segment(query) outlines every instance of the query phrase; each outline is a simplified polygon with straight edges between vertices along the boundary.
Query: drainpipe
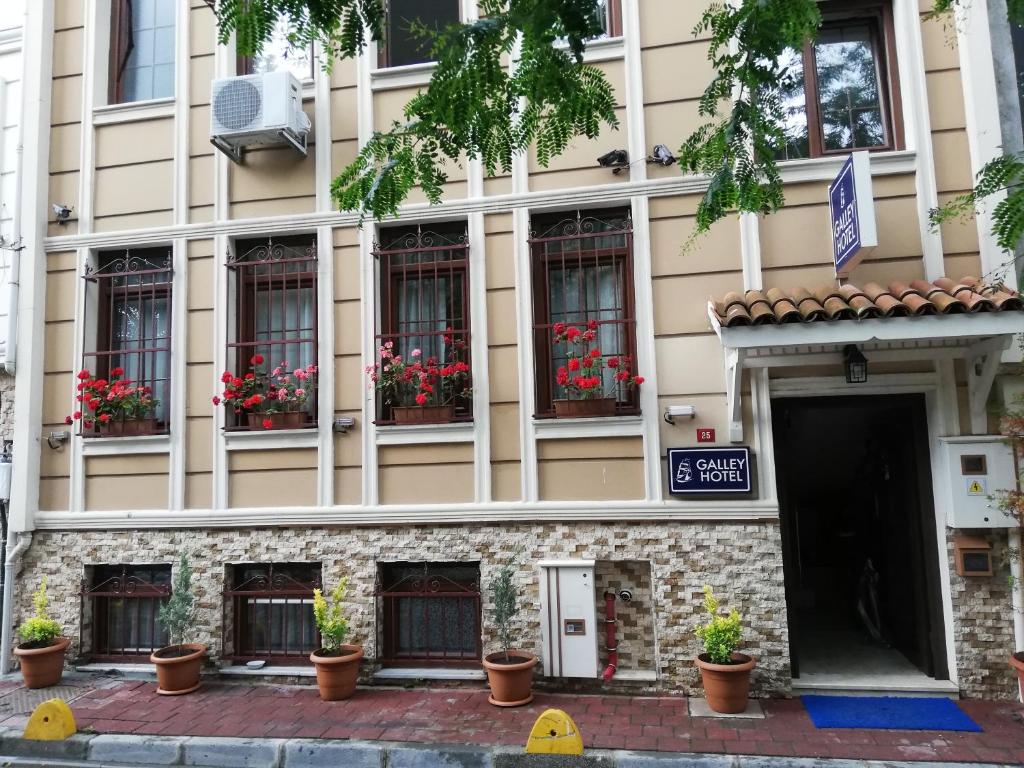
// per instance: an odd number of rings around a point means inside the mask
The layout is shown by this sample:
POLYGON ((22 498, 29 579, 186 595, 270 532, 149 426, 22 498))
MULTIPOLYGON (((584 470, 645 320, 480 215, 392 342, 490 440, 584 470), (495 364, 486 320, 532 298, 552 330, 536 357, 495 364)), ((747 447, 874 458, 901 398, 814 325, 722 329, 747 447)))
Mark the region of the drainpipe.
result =
POLYGON ((604 591, 605 607, 606 647, 608 654, 608 664, 602 675, 602 679, 606 683, 610 682, 616 672, 618 662, 616 632, 616 610, 615 606, 616 594, 611 591, 604 591))
MULTIPOLYGON (((1012 605, 1015 651, 1024 651, 1024 568, 1022 568, 1022 561, 1024 554, 1021 549, 1022 540, 1020 526, 1009 529, 1008 544, 1012 554, 1010 562, 1012 585, 1012 605)), ((1024 687, 1018 686, 1018 699, 1024 703, 1024 687)))
POLYGON ((23 555, 30 545, 32 540, 32 532, 17 533, 9 531, 7 544, 8 554, 4 563, 4 574, 2 616, 0 623, 0 674, 6 674, 11 669, 10 660, 13 646, 12 639, 12 627, 14 586, 16 575, 19 569, 23 555))

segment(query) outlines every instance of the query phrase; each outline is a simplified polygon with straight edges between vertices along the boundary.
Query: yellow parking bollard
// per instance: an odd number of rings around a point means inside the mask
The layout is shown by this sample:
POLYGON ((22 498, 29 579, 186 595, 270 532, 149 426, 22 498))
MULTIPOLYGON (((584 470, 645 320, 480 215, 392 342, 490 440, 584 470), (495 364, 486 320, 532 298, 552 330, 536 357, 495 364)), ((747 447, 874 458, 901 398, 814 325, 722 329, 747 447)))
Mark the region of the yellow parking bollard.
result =
POLYGON ((582 739, 578 728, 572 719, 566 712, 556 709, 548 709, 539 716, 529 735, 526 747, 526 753, 543 754, 583 755, 583 748, 582 739))
POLYGON ((54 698, 43 702, 37 706, 31 715, 24 731, 24 738, 31 740, 49 741, 62 740, 76 733, 77 728, 71 709, 66 702, 58 698, 54 698))

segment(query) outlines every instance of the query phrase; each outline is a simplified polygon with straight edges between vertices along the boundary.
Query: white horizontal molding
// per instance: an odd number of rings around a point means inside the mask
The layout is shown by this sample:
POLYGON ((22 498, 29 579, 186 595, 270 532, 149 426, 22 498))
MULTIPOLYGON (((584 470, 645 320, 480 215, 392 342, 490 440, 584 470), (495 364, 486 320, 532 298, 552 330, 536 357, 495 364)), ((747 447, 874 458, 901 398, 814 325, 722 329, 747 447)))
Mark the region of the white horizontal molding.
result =
POLYGON ((440 444, 449 443, 471 443, 475 441, 476 433, 475 426, 472 422, 466 423, 378 426, 376 430, 376 445, 440 444))
MULTIPOLYGON (((780 174, 784 183, 802 183, 818 181, 832 181, 841 169, 848 155, 781 161, 778 165, 780 174)), ((870 152, 870 165, 872 176, 880 176, 906 174, 915 172, 917 168, 917 153, 909 149, 900 151, 878 152, 870 152)))
POLYGON ((175 112, 175 98, 166 98, 95 107, 93 111, 93 124, 98 126, 110 124, 149 120, 167 117, 173 117, 175 112))
POLYGON ((733 349, 750 349, 770 347, 792 347, 797 349, 814 345, 836 345, 859 344, 876 341, 946 340, 998 336, 1024 332, 1024 312, 1007 311, 1001 312, 894 318, 876 318, 861 320, 841 320, 830 322, 799 323, 725 328, 712 323, 724 346, 733 349))
POLYGON ((426 667, 422 668, 408 667, 386 667, 377 671, 373 675, 374 680, 461 680, 486 680, 485 670, 481 668, 460 668, 426 667))
POLYGON ((423 63, 371 70, 370 75, 371 89, 377 91, 399 89, 425 85, 429 82, 436 68, 436 62, 427 62, 423 63))
POLYGON ((643 434, 643 416, 628 416, 594 417, 559 419, 534 419, 534 428, 538 439, 560 439, 593 438, 628 436, 639 436, 643 434))
POLYGON ((657 522, 770 522, 778 519, 778 503, 771 501, 719 501, 685 502, 605 501, 573 502, 424 505, 366 505, 179 510, 61 511, 40 511, 35 514, 35 530, 136 530, 178 528, 297 527, 452 524, 555 522, 571 521, 594 522, 648 521, 657 522))
POLYGON ((82 456, 90 456, 157 454, 169 453, 170 448, 170 436, 166 434, 142 436, 98 438, 74 438, 82 441, 82 456))
POLYGON ((318 429, 308 429, 284 430, 260 430, 229 432, 224 433, 226 451, 294 449, 299 448, 316 448, 318 444, 318 429))
MULTIPOLYGON (((574 209, 625 203, 633 196, 658 197, 701 194, 708 188, 708 178, 700 174, 639 181, 629 181, 564 189, 527 192, 443 201, 436 205, 421 203, 402 205, 397 218, 411 223, 464 216, 473 213, 506 213, 512 208, 556 209, 563 207, 574 209)), ((321 226, 352 227, 359 225, 359 213, 322 212, 151 228, 102 233, 57 236, 46 239, 46 250, 50 252, 92 247, 128 247, 162 243, 178 238, 191 239, 209 239, 215 236, 242 237, 309 231, 321 226)), ((878 153, 873 170, 877 175, 907 173, 902 164, 891 165, 881 159, 889 154, 905 156, 912 153, 878 153)), ((800 179, 804 180, 816 163, 821 165, 817 173, 822 181, 832 178, 828 175, 833 160, 801 161, 800 179)))
POLYGON ((810 397, 819 396, 876 395, 928 392, 936 390, 939 385, 938 375, 934 372, 872 375, 867 382, 859 384, 848 384, 843 377, 805 377, 770 379, 769 387, 770 397, 775 398, 802 396, 810 397))

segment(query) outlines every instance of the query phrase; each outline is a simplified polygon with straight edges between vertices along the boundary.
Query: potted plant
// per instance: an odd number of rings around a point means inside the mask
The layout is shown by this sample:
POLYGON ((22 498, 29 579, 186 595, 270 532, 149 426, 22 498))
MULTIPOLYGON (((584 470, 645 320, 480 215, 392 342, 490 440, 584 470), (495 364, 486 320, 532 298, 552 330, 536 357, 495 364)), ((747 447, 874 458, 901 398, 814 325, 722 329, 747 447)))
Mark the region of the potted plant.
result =
POLYGON ((566 346, 566 364, 556 370, 556 383, 564 392, 566 396, 553 401, 556 418, 577 418, 615 415, 618 387, 635 388, 644 384, 644 377, 630 373, 630 359, 623 355, 604 356, 598 347, 593 346, 597 339, 598 322, 590 319, 585 330, 562 323, 555 323, 552 328, 555 342, 566 346))
POLYGON ((137 384, 125 376, 124 368, 116 367, 110 370, 111 380, 95 377, 87 369, 79 370, 76 399, 80 406, 72 415, 64 418, 68 426, 78 420, 82 421, 86 434, 98 434, 104 437, 151 435, 156 431, 156 420, 154 412, 159 403, 149 386, 137 384))
POLYGON ((696 629, 697 636, 703 642, 704 652, 696 657, 696 664, 700 670, 707 702, 712 711, 724 714, 736 714, 746 710, 749 696, 750 672, 755 665, 755 658, 735 651, 743 634, 739 612, 734 608, 727 616, 719 613, 719 604, 710 586, 704 585, 704 608, 709 621, 696 629))
POLYGON ((46 591, 47 581, 45 575, 33 596, 34 614, 23 623, 18 630, 21 642, 12 652, 18 657, 23 678, 26 686, 32 689, 43 688, 58 684, 62 677, 66 651, 70 643, 70 638, 61 636, 62 628, 58 622, 47 615, 47 608, 49 603, 46 591))
POLYGON ((156 665, 158 684, 157 694, 178 695, 189 693, 199 688, 202 664, 207 648, 203 643, 185 642, 195 624, 195 599, 192 589, 192 571, 187 554, 182 552, 173 583, 171 595, 159 610, 157 620, 167 632, 171 644, 153 652, 149 660, 156 665))
POLYGON ((371 381, 371 386, 376 389, 385 404, 391 406, 393 420, 398 425, 447 423, 455 419, 455 401, 471 397, 472 391, 468 385, 472 369, 463 359, 467 343, 454 337, 452 329, 448 328, 442 338, 446 360, 440 360, 430 355, 424 360, 421 349, 412 349, 407 360, 394 352, 394 341, 386 341, 378 348, 379 362, 366 368, 371 381))
POLYGON ((343 614, 343 602, 347 591, 348 579, 343 577, 330 593, 328 599, 319 588, 314 590, 314 616, 316 625, 321 637, 322 647, 312 653, 310 659, 315 666, 319 693, 323 701, 334 701, 348 699, 354 694, 358 680, 359 669, 364 653, 360 645, 343 644, 349 632, 348 621, 343 614))
POLYGON ((229 371, 222 373, 221 380, 225 387, 222 393, 212 398, 214 405, 229 408, 238 416, 240 425, 252 430, 301 429, 309 424, 308 402, 311 394, 316 390, 318 371, 316 366, 312 364, 292 370, 286 361, 281 362, 269 374, 264 367, 265 357, 259 353, 250 358, 251 371, 240 377, 229 371))
POLYGON ((492 603, 491 616, 496 628, 501 650, 485 656, 482 663, 486 671, 491 692, 488 702, 501 707, 514 707, 528 704, 533 700, 532 685, 534 668, 538 663, 538 657, 530 652, 512 649, 512 622, 519 610, 518 595, 514 580, 516 557, 498 569, 490 588, 492 603))

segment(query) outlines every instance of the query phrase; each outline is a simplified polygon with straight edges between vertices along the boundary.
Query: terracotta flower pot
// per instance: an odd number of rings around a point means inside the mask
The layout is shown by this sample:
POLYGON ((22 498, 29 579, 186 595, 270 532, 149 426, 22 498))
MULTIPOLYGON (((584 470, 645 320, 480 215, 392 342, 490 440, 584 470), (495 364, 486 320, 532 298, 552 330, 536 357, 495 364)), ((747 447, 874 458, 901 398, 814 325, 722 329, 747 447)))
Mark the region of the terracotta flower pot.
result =
POLYGON ((757 662, 753 657, 739 653, 732 653, 733 664, 716 664, 709 661, 706 654, 699 655, 694 661, 700 670, 707 702, 712 711, 724 714, 736 714, 745 711, 748 705, 750 682, 750 672, 757 662))
POLYGON ((201 668, 207 649, 205 645, 197 643, 187 643, 180 646, 174 645, 159 649, 150 656, 150 661, 156 665, 158 686, 157 693, 163 695, 182 695, 197 690, 200 686, 201 668), (184 651, 184 655, 176 655, 184 651))
POLYGON ((350 698, 354 694, 357 685, 360 663, 364 655, 363 648, 357 645, 340 645, 342 655, 325 655, 322 647, 309 656, 315 666, 318 686, 321 699, 325 701, 336 701, 350 698))
POLYGON ((486 671, 491 692, 488 701, 494 705, 504 707, 515 707, 530 703, 534 699, 532 691, 533 671, 539 660, 537 656, 526 651, 510 650, 508 656, 512 663, 505 663, 505 652, 498 652, 487 655, 482 663, 486 671))
POLYGON ((43 688, 55 685, 61 681, 66 651, 70 644, 70 639, 66 637, 59 637, 54 640, 52 644, 41 648, 28 648, 16 647, 13 651, 14 655, 18 657, 23 678, 26 686, 31 689, 43 688))
POLYGON ((279 412, 270 414, 257 412, 250 412, 246 414, 248 429, 258 431, 267 429, 274 430, 303 428, 308 422, 308 414, 304 411, 293 411, 289 412, 279 412), (270 426, 264 426, 264 420, 269 420, 270 426))
POLYGON ((1020 686, 1024 689, 1024 651, 1020 651, 1011 655, 1009 662, 1011 666, 1016 670, 1020 686))
POLYGON ((96 423, 100 435, 105 437, 138 436, 151 435, 156 432, 156 418, 149 417, 147 418, 133 418, 120 420, 115 419, 105 423, 98 421, 96 423))
POLYGON ((614 416, 616 412, 616 398, 596 398, 575 400, 569 399, 554 399, 555 418, 580 418, 610 416, 614 416))
POLYGON ((395 424, 400 425, 451 423, 455 417, 455 407, 451 405, 427 405, 425 406, 394 406, 392 410, 395 424))

